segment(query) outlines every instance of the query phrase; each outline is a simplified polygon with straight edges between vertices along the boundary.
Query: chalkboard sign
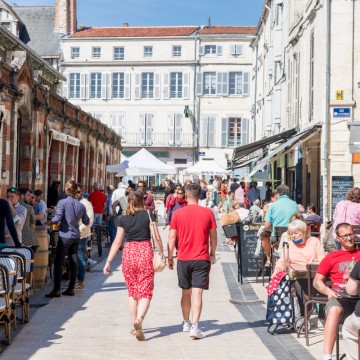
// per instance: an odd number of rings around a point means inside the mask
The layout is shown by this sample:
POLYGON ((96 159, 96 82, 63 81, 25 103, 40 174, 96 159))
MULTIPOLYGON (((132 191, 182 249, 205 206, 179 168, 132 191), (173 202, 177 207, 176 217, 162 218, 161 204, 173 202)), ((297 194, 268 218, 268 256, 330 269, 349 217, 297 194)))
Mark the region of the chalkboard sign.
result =
POLYGON ((239 275, 247 277, 254 277, 257 275, 256 266, 257 258, 256 260, 255 254, 258 238, 257 234, 261 224, 239 224, 240 230, 239 248, 238 257, 239 275))
POLYGON ((353 188, 353 177, 351 176, 333 176, 332 179, 332 214, 333 216, 334 212, 336 206, 339 201, 344 200, 346 199, 346 195, 347 191, 353 188))

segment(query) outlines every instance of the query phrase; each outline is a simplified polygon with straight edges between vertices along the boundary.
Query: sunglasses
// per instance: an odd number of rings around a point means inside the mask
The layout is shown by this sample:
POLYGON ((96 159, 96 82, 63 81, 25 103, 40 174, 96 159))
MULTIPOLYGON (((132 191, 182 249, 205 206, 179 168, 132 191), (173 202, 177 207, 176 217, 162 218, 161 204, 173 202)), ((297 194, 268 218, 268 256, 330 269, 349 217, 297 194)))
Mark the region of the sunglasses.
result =
POLYGON ((145 188, 145 186, 139 185, 136 186, 139 188, 145 188))

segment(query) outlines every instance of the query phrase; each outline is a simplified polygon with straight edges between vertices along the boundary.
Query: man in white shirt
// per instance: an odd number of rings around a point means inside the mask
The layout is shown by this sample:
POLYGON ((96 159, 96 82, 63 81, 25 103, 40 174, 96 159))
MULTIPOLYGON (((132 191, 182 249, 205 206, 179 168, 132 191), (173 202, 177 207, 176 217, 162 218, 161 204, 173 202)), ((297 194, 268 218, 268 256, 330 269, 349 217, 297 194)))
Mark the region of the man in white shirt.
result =
POLYGON ((111 200, 112 208, 110 211, 112 210, 114 216, 117 216, 119 213, 119 204, 123 212, 126 208, 127 202, 126 195, 126 191, 127 187, 125 183, 121 182, 118 185, 118 189, 114 190, 112 194, 111 200))

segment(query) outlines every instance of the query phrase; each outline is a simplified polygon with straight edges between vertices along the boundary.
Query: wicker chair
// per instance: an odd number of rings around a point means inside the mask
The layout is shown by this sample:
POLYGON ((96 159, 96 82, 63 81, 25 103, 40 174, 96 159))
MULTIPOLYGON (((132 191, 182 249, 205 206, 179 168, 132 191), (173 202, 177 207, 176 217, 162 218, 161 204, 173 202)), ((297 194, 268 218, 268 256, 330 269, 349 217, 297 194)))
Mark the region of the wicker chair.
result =
POLYGON ((9 277, 9 273, 6 266, 0 264, 0 323, 4 324, 6 340, 9 345, 11 342, 11 322, 12 314, 13 310, 12 309, 10 296, 11 292, 11 287, 9 277))

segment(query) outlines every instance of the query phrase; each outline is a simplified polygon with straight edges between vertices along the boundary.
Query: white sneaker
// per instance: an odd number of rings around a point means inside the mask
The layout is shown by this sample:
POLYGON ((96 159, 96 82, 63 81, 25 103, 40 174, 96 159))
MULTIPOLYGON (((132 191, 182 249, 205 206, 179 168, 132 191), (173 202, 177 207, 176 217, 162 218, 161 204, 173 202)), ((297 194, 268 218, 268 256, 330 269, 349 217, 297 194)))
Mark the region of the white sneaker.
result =
POLYGON ((191 323, 188 321, 183 321, 182 328, 183 326, 183 332, 189 332, 191 328, 191 323))
POLYGON ((199 329, 195 329, 191 328, 190 331, 190 332, 189 336, 194 339, 201 339, 205 338, 205 336, 201 330, 199 329))

